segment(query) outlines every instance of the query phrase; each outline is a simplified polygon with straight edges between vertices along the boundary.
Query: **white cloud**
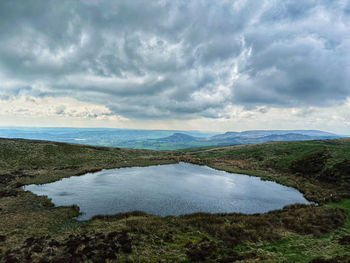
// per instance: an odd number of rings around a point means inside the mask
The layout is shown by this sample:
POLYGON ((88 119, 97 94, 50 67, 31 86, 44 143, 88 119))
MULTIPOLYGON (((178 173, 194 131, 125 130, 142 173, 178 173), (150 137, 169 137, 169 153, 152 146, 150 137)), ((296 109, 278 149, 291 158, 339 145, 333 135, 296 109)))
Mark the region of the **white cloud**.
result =
POLYGON ((13 96, 6 99, 0 99, 0 115, 9 117, 20 116, 36 118, 46 117, 61 118, 63 117, 81 119, 92 119, 114 121, 126 121, 128 118, 112 113, 106 106, 85 102, 79 101, 69 97, 43 97, 21 96, 17 97, 13 96))

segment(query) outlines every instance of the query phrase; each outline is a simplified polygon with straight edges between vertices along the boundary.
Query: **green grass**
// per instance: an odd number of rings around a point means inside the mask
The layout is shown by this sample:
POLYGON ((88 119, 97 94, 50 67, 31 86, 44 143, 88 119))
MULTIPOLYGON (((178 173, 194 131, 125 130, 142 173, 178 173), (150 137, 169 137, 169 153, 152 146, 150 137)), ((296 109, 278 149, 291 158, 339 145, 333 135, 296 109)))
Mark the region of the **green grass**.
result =
POLYGON ((333 202, 328 204, 329 206, 346 210, 347 216, 344 226, 336 230, 336 231, 318 236, 310 235, 290 234, 286 237, 276 242, 270 242, 252 243, 242 246, 238 246, 236 249, 242 253, 244 252, 259 251, 280 262, 308 262, 312 259, 317 258, 330 259, 336 256, 349 255, 349 247, 339 244, 338 240, 345 236, 350 234, 350 198, 346 198, 337 203, 333 202))
POLYGON ((202 141, 182 142, 184 143, 178 142, 164 142, 157 140, 148 139, 146 140, 141 140, 129 141, 123 142, 119 144, 121 147, 127 147, 140 149, 161 150, 178 150, 183 148, 196 147, 202 147, 216 145, 216 143, 214 142, 206 141, 202 141))
POLYGON ((336 208, 340 208, 346 210, 348 214, 347 219, 345 223, 344 228, 341 229, 341 232, 342 230, 344 234, 346 234, 350 235, 350 198, 345 198, 338 202, 332 202, 327 205, 331 205, 329 206, 336 208))

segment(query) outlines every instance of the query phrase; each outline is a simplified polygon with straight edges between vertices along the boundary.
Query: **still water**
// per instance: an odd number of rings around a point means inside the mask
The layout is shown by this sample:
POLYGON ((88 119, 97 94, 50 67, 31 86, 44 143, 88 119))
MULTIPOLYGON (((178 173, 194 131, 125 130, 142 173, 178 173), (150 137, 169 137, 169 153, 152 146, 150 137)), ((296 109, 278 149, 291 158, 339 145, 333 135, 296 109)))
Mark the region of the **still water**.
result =
POLYGON ((63 179, 52 183, 40 185, 28 185, 24 188, 38 195, 47 195, 56 206, 63 206, 77 204, 82 213, 77 219, 84 220, 89 219, 93 216, 99 214, 112 214, 137 210, 162 216, 175 215, 198 212, 209 212, 213 213, 226 212, 259 213, 281 208, 287 204, 298 203, 308 203, 301 193, 294 188, 288 187, 269 181, 263 181, 258 178, 240 174, 233 174, 203 166, 186 163, 177 164, 111 169, 63 179))

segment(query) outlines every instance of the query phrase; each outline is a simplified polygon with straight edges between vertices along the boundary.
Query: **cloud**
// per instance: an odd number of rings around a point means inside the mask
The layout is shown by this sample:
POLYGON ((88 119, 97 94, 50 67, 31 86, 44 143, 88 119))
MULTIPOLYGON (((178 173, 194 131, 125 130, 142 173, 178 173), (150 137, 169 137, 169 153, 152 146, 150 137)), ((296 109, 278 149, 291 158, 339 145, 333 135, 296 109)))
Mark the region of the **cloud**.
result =
MULTIPOLYGON (((307 1, 245 0, 229 1, 223 0, 215 1, 203 0, 199 1, 165 0, 146 2, 141 0, 112 2, 99 0, 93 1, 27 1, 5 0, 0 2, 0 95, 1 99, 25 96, 38 99, 51 98, 70 98, 75 101, 106 107, 102 112, 127 118, 163 120, 173 119, 232 118, 233 108, 256 109, 262 114, 270 108, 287 108, 330 107, 346 103, 350 93, 350 36, 348 32, 350 25, 350 1, 329 1, 313 0, 307 1)), ((73 113, 68 105, 64 107, 57 105, 52 114, 89 117, 99 116, 100 112, 73 113)))
POLYGON ((11 117, 15 116, 30 117, 52 117, 57 118, 62 117, 92 120, 94 119, 110 121, 126 121, 127 119, 110 111, 107 107, 86 102, 82 102, 68 97, 63 97, 59 98, 51 97, 38 98, 29 96, 15 96, 5 99, 0 99, 0 115, 11 117))
POLYGON ((242 76, 236 83, 235 91, 236 101, 246 103, 258 103, 277 104, 290 106, 301 105, 332 105, 344 102, 349 95, 350 89, 348 85, 350 78, 350 66, 348 62, 350 57, 349 49, 350 39, 345 29, 350 25, 345 10, 333 4, 323 5, 319 4, 309 5, 295 4, 287 1, 279 14, 272 17, 266 14, 261 18, 263 23, 247 32, 246 37, 247 43, 251 43, 251 53, 244 68, 241 72, 242 76))

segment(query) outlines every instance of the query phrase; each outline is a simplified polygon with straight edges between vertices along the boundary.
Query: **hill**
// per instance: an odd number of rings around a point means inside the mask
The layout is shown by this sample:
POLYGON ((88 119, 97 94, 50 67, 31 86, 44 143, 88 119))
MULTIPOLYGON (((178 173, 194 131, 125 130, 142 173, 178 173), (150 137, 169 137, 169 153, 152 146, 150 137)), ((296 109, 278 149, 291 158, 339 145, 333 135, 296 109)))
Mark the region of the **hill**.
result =
MULTIPOLYGON (((153 139, 167 137, 172 135, 175 133, 181 133, 198 137, 209 137, 217 133, 202 132, 198 131, 158 130, 128 129, 104 128, 90 128, 46 127, 0 127, 0 138, 15 138, 32 139, 56 141, 72 143, 87 144, 92 145, 112 147, 121 147, 123 142, 133 141, 153 139)), ((136 146, 131 148, 137 148, 136 146)))
POLYGON ((188 142, 195 141, 199 140, 199 138, 185 134, 181 133, 174 133, 173 135, 166 137, 158 139, 158 141, 169 142, 188 142))
POLYGON ((249 144, 252 143, 260 143, 272 141, 287 141, 308 140, 327 139, 340 138, 338 135, 326 132, 314 130, 252 130, 254 131, 232 132, 227 132, 223 134, 219 134, 209 137, 196 137, 181 133, 175 133, 170 136, 160 138, 152 139, 130 140, 118 143, 118 147, 140 148, 162 150, 170 150, 194 147, 212 146, 221 145, 249 144))
POLYGON ((238 260, 252 262, 266 261, 273 262, 307 262, 316 258, 332 259, 332 262, 347 262, 350 231, 350 178, 350 139, 278 142, 230 146, 216 146, 170 151, 158 151, 101 147, 54 142, 17 139, 0 139, 0 262, 48 261, 57 262, 74 260, 78 262, 89 259, 95 262, 107 261, 131 262, 135 261, 148 262, 171 261, 178 262, 233 262, 238 260), (296 187, 310 200, 318 202, 318 205, 291 205, 282 209, 263 214, 248 215, 240 214, 217 214, 199 213, 190 215, 163 217, 146 214, 142 212, 133 212, 108 216, 97 216, 91 220, 82 222, 73 218, 78 215, 79 207, 54 207, 48 198, 23 191, 22 184, 51 182, 64 177, 75 176, 105 168, 172 163, 179 161, 186 161, 232 172, 240 172, 296 187))
POLYGON ((275 135, 298 134, 313 137, 339 137, 336 134, 322 131, 318 130, 248 130, 250 131, 234 132, 228 132, 224 133, 226 134, 213 136, 213 138, 218 138, 241 137, 254 138, 267 136, 274 135, 275 135))
POLYGON ((223 134, 195 131, 165 130, 120 129, 102 128, 69 128, 21 127, 0 127, 0 137, 9 138, 15 138, 34 139, 55 141, 113 147, 120 147, 140 149, 167 150, 171 150, 194 147, 257 143, 278 140, 278 141, 301 140, 328 139, 339 138, 336 134, 315 130, 256 130, 237 132, 227 132, 223 134))

